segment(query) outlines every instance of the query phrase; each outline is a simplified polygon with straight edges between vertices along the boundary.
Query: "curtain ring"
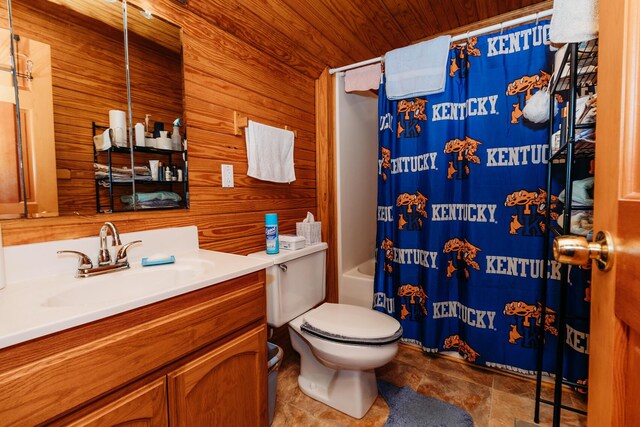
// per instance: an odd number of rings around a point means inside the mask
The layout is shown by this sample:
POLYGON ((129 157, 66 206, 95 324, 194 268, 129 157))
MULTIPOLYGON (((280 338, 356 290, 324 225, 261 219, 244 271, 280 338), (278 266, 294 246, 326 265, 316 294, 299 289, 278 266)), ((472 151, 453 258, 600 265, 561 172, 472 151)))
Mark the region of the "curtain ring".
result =
POLYGON ((539 12, 536 12, 536 26, 538 26, 539 22, 539 12))
POLYGON ((502 36, 504 28, 504 24, 502 21, 500 24, 500 33, 502 36))
POLYGON ((467 46, 470 42, 470 38, 469 36, 470 32, 468 30, 466 35, 467 41, 467 46))

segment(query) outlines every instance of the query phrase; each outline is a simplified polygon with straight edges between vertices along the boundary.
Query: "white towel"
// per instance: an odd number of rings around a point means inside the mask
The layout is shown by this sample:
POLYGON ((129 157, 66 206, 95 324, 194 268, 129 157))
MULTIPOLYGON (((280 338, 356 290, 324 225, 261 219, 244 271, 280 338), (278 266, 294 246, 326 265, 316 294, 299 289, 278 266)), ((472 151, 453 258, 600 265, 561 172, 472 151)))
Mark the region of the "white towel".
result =
POLYGON ((246 142, 248 166, 247 176, 262 180, 283 183, 288 183, 295 181, 294 162, 294 133, 291 131, 273 127, 254 122, 249 119, 246 131, 246 142))
POLYGON ((550 40, 554 43, 561 43, 580 42, 590 40, 598 37, 598 0, 554 0, 553 14, 550 26, 550 40))
POLYGON ((448 60, 451 36, 442 36, 434 39, 391 51, 385 54, 385 66, 386 88, 387 97, 392 100, 440 93, 445 90, 448 60))
POLYGON ((382 72, 380 63, 376 63, 351 70, 345 72, 345 92, 376 90, 380 87, 381 74, 382 72))

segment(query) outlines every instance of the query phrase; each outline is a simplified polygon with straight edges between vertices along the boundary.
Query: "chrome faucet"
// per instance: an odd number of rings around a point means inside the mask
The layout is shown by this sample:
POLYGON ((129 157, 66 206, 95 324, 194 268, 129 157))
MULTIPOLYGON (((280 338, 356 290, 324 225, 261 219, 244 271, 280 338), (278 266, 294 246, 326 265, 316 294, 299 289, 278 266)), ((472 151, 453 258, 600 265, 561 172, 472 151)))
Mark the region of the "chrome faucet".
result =
POLYGON ((135 244, 141 243, 141 240, 132 241, 124 245, 122 245, 117 229, 113 223, 109 222, 105 222, 102 226, 99 233, 100 243, 100 247, 98 257, 98 266, 94 267, 90 257, 83 253, 78 251, 66 250, 58 251, 57 254, 74 254, 79 257, 78 268, 76 272, 76 277, 80 278, 93 276, 122 270, 130 268, 127 255, 128 249, 135 244), (110 232, 112 239, 112 246, 117 248, 116 259, 112 263, 110 252, 107 243, 107 239, 110 232))
POLYGON ((98 257, 98 265, 102 266, 111 264, 111 259, 109 250, 107 246, 107 238, 110 231, 112 238, 112 246, 117 247, 122 246, 118 231, 114 224, 110 222, 105 222, 102 226, 100 230, 99 236, 100 242, 100 249, 98 257))

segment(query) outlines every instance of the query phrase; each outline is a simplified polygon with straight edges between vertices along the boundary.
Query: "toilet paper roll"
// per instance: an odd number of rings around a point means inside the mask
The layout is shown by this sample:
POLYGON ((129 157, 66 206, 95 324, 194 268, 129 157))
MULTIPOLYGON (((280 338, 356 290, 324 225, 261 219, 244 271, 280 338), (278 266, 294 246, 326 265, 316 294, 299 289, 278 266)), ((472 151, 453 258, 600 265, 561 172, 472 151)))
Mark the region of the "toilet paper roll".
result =
POLYGON ((144 132, 144 124, 138 122, 135 126, 135 130, 134 132, 135 136, 135 140, 136 146, 142 147, 146 147, 144 132))
POLYGON ((109 127, 114 130, 114 134, 115 144, 120 147, 123 147, 127 145, 126 140, 126 112, 119 110, 109 110, 109 127))

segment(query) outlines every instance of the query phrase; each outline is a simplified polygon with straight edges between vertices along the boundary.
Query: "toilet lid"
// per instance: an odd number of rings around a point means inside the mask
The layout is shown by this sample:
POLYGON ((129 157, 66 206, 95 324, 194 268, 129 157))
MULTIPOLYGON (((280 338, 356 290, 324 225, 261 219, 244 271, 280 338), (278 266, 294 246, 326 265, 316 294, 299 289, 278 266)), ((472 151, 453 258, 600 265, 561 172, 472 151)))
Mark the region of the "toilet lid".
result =
POLYGON ((374 310, 352 305, 326 303, 302 315, 304 319, 301 329, 312 334, 328 339, 348 343, 379 344, 386 344, 394 342, 400 339, 402 335, 402 328, 399 322, 390 316, 374 310))

